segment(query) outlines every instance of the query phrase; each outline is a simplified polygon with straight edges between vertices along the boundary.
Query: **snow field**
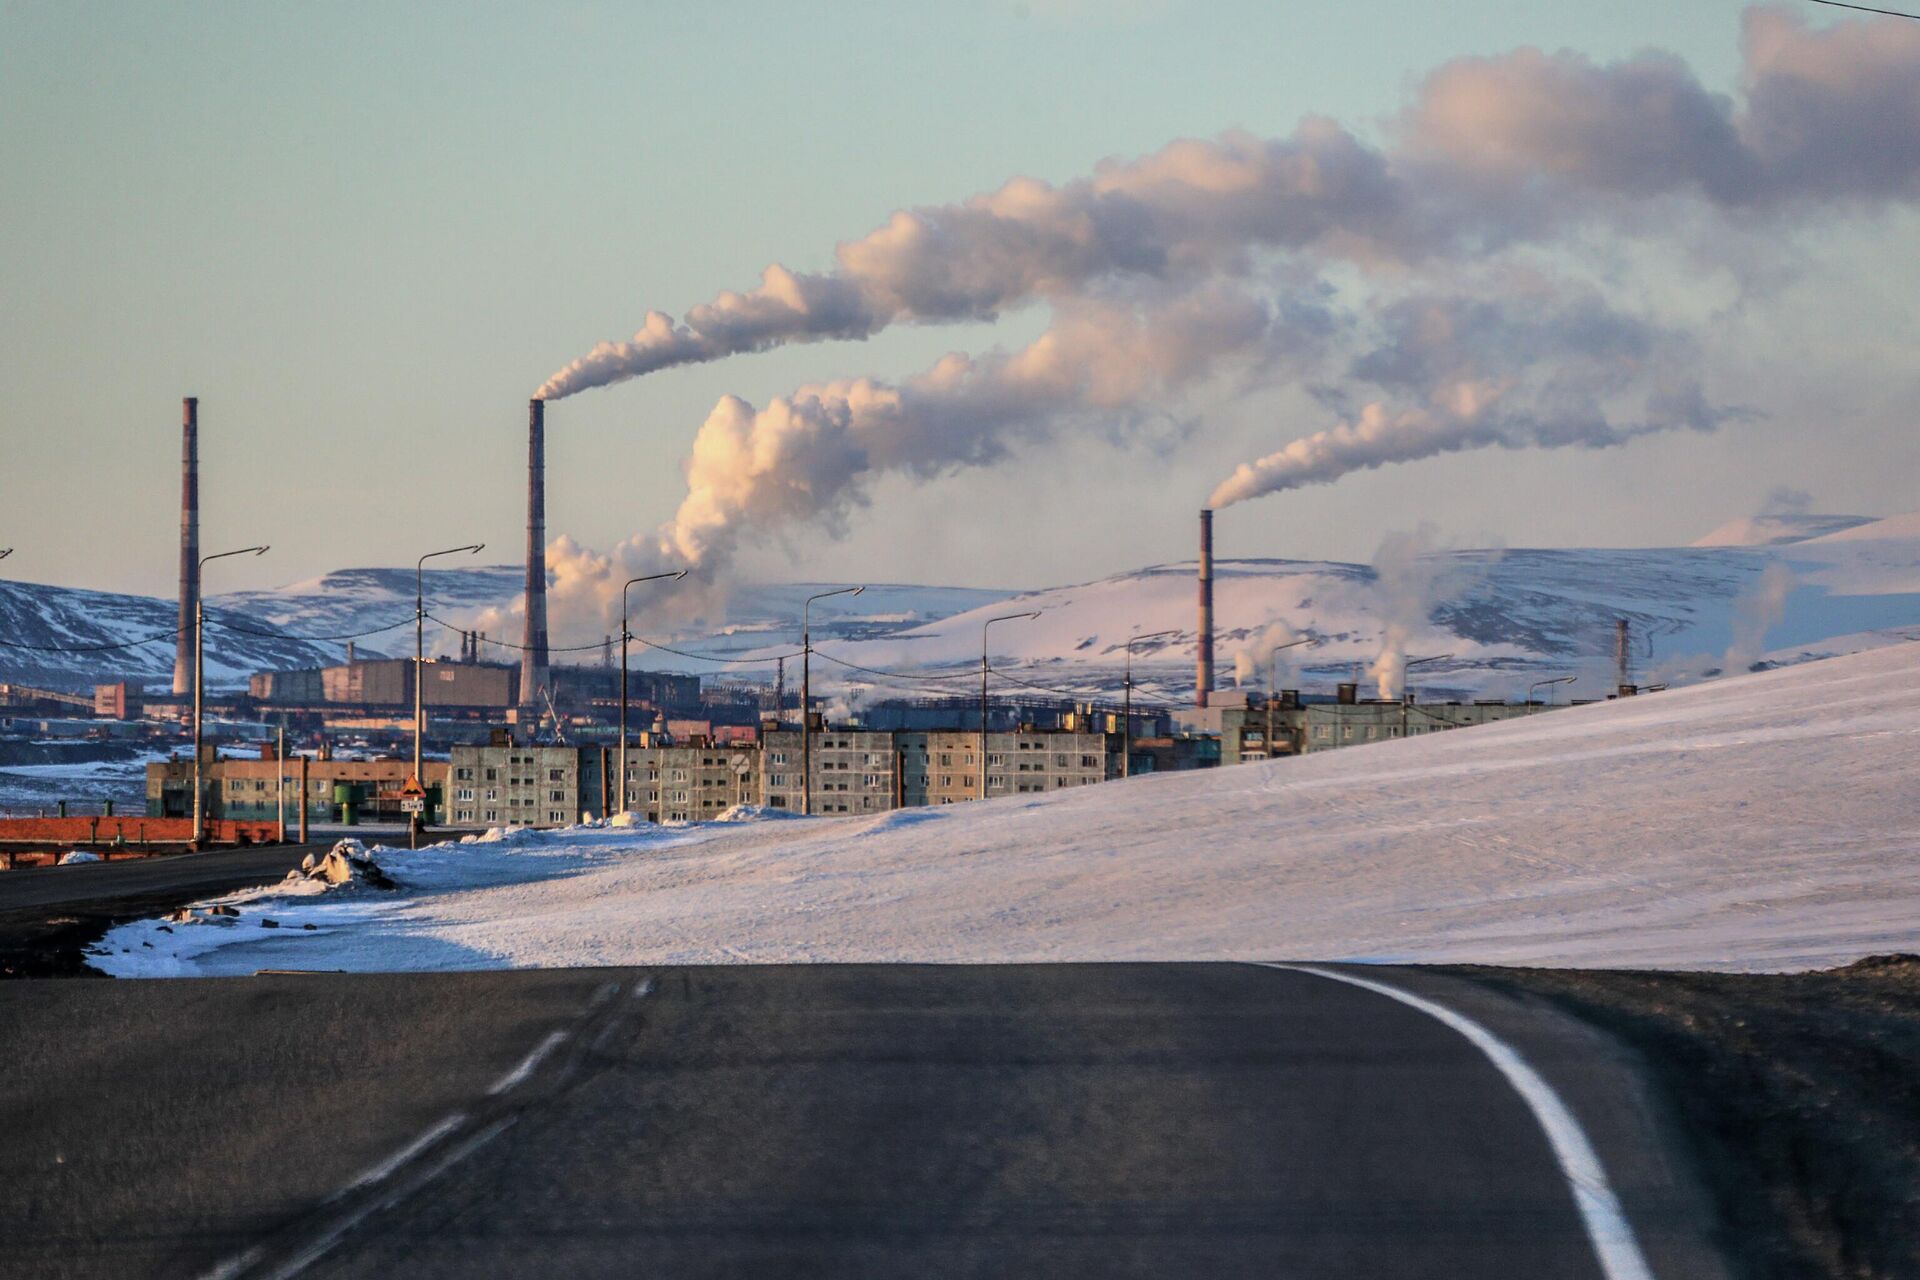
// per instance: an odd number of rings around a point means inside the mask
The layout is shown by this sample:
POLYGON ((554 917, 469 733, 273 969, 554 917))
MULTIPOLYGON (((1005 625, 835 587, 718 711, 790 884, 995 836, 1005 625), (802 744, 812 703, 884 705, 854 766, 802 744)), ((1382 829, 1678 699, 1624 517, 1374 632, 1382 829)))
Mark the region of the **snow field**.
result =
POLYGON ((1920 646, 1908 644, 1631 699, 1551 712, 1520 721, 1267 763, 857 819, 742 822, 673 828, 594 826, 375 855, 404 885, 401 893, 242 898, 238 924, 160 935, 145 921, 111 933, 97 966, 121 975, 245 973, 261 967, 424 969, 683 963, 844 961, 1357 960, 1781 970, 1839 964, 1873 952, 1920 949, 1920 646), (258 928, 260 913, 282 921, 279 931, 258 928))

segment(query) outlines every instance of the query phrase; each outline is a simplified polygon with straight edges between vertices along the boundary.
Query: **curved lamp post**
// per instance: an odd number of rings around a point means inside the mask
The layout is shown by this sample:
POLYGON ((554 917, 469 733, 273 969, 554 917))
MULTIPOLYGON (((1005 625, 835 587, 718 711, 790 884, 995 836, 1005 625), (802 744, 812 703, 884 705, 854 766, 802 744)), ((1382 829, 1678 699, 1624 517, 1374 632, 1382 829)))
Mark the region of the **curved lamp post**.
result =
POLYGON ((810 606, 816 600, 842 595, 859 595, 866 589, 863 585, 822 592, 809 597, 803 602, 803 652, 802 731, 802 815, 811 815, 811 780, 810 751, 812 734, 810 716, 810 606))
POLYGON ((193 729, 193 788, 191 849, 198 852, 204 837, 203 753, 204 609, 204 568, 210 561, 240 555, 263 555, 271 548, 264 545, 209 555, 199 559, 195 582, 203 587, 195 592, 194 638, 193 729))
POLYGON ((629 624, 628 593, 631 587, 639 583, 664 579, 680 580, 688 574, 688 569, 649 575, 627 580, 623 585, 622 598, 622 619, 619 740, 618 764, 619 812, 628 812, 627 789, 627 767, 629 684, 629 644, 632 637, 629 624))
MULTIPOLYGON (((1410 687, 1403 680, 1401 703, 1402 709, 1402 739, 1407 738, 1409 731, 1409 697, 1411 693, 1410 687)), ((1449 659, 1453 656, 1450 652, 1407 661, 1403 666, 1403 678, 1405 672, 1416 666, 1430 664, 1449 659)))
POLYGON ((1577 678, 1573 676, 1563 676, 1533 682, 1529 687, 1527 696, 1528 710, 1527 714, 1531 714, 1534 691, 1541 687, 1545 687, 1573 683, 1577 678))
POLYGON ((1313 637, 1306 637, 1273 647, 1269 652, 1269 690, 1267 698, 1266 749, 1268 760, 1276 758, 1274 704, 1277 698, 1277 654, 1283 650, 1313 643, 1313 637))
MULTIPOLYGON (((462 553, 478 554, 486 544, 469 544, 459 547, 428 553, 418 558, 416 566, 416 652, 414 670, 414 716, 412 780, 424 789, 424 783, 421 778, 423 763, 424 706, 423 690, 424 678, 423 629, 424 625, 424 564, 427 559, 462 553)), ((422 822, 422 814, 409 814, 410 848, 417 848, 422 822)), ((443 808, 447 798, 443 791, 443 808)))
POLYGON ((1179 630, 1164 630, 1159 632, 1133 636, 1125 644, 1126 659, 1125 674, 1123 685, 1123 757, 1122 778, 1130 777, 1132 735, 1131 714, 1131 695, 1133 684, 1131 673, 1131 661, 1135 645, 1143 641, 1179 635, 1179 630))
POLYGON ((988 643, 987 633, 991 626, 996 622, 1036 618, 1041 615, 1037 610, 998 616, 984 621, 982 629, 981 688, 980 703, 980 743, 979 798, 986 799, 988 792, 987 743, 988 735, 988 680, 989 676, 988 643))

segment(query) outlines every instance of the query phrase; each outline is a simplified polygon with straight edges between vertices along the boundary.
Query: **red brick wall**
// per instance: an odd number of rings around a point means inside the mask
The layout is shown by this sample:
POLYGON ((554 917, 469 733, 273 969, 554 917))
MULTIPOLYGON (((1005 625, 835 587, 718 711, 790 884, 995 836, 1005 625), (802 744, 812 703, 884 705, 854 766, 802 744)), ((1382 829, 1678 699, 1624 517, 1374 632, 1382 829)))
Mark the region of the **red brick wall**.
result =
MULTIPOLYGON (((30 842, 73 846, 111 843, 117 836, 129 843, 156 842, 187 842, 191 835, 191 818, 162 819, 135 816, 85 817, 0 819, 0 842, 30 842)), ((207 823, 210 837, 216 843, 272 843, 277 837, 276 822, 243 822, 224 820, 207 823)))

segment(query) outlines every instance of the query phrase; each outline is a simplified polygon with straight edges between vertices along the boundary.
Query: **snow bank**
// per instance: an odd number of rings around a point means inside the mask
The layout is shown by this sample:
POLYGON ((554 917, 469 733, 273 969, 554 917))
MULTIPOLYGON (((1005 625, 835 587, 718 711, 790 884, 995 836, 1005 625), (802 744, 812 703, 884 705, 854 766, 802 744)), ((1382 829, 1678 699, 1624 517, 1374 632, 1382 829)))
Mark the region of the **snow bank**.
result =
POLYGON ((79 850, 74 850, 66 853, 58 861, 57 865, 64 866, 82 864, 97 863, 103 861, 101 855, 91 852, 79 850))
POLYGON ((379 855, 407 891, 338 916, 322 903, 316 932, 209 930, 244 942, 185 953, 149 936, 117 930, 101 966, 113 972, 235 973, 269 965, 361 969, 815 961, 959 962, 1278 958, 1773 969, 1839 964, 1872 952, 1920 951, 1920 646, 1910 644, 1496 725, 1282 761, 856 819, 561 832, 379 855))

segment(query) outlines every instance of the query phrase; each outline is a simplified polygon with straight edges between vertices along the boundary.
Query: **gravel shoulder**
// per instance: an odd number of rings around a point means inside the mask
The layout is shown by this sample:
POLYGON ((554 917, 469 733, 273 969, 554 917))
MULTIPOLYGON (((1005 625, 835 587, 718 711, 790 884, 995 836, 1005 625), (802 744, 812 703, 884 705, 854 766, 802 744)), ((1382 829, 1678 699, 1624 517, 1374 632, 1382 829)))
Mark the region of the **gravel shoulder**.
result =
POLYGON ((1673 1112, 1670 1122, 1686 1143, 1717 1208, 1721 1248, 1751 1280, 1920 1277, 1920 956, 1876 956, 1843 968, 1802 974, 1746 975, 1711 973, 1546 970, 1467 967, 1445 970, 1517 995, 1539 997, 1617 1038, 1635 1054, 1673 1112))

